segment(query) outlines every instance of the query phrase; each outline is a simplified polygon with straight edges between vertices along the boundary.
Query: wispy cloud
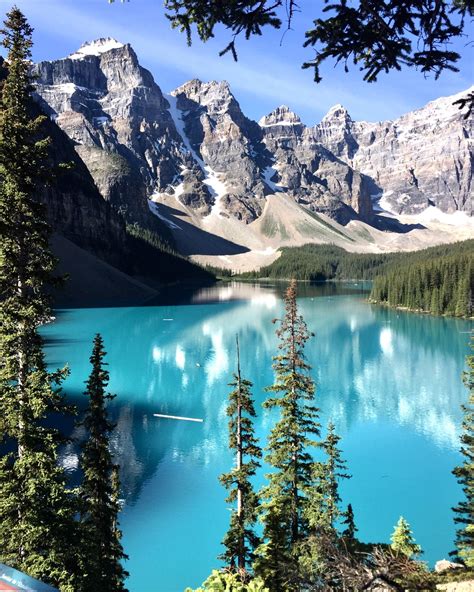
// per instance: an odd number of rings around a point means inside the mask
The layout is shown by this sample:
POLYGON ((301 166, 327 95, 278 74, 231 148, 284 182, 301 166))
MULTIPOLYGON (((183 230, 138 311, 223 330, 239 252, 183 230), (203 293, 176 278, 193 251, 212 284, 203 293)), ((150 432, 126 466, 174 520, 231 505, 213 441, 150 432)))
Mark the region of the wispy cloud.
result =
MULTIPOLYGON (((163 66, 180 71, 183 75, 183 82, 194 77, 206 79, 229 80, 234 91, 240 91, 275 101, 275 105, 283 101, 289 102, 296 108, 300 106, 306 109, 320 110, 317 106, 336 100, 336 93, 329 87, 318 87, 313 83, 310 74, 299 72, 297 64, 259 56, 258 66, 252 67, 242 61, 235 63, 230 61, 230 57, 220 58, 214 49, 197 42, 191 49, 181 43, 176 32, 162 31, 152 34, 126 27, 110 19, 106 19, 83 8, 84 4, 79 4, 82 8, 65 5, 63 1, 50 0, 40 6, 36 0, 23 0, 18 3, 26 10, 31 20, 43 30, 49 30, 50 34, 66 39, 77 38, 84 40, 97 36, 112 35, 122 41, 131 43, 141 60, 151 66, 159 84, 159 67, 163 66), (66 26, 57 26, 62 22, 66 26), (46 4, 48 10, 44 10, 46 4)), ((337 89, 337 101, 357 103, 358 98, 351 93, 337 89)), ((97 8, 97 2, 90 2, 90 8, 97 8)))
MULTIPOLYGON (((242 103, 245 111, 257 118, 283 102, 302 114, 307 123, 314 123, 335 103, 343 103, 356 117, 368 119, 390 118, 413 108, 413 94, 402 88, 397 88, 395 73, 388 84, 366 85, 346 76, 339 70, 334 74, 330 70, 323 84, 317 85, 312 81, 311 73, 299 69, 298 58, 290 51, 269 52, 243 45, 240 62, 233 63, 228 55, 222 59, 218 55, 218 41, 206 45, 196 42, 191 49, 185 45, 183 36, 169 29, 156 0, 152 4, 145 0, 135 0, 128 6, 109 6, 105 0, 17 0, 17 4, 23 9, 36 28, 51 39, 51 53, 54 53, 54 40, 63 39, 62 46, 72 52, 80 42, 101 36, 111 36, 132 44, 141 62, 152 71, 158 84, 166 91, 172 89, 165 86, 170 83, 175 87, 192 78, 228 80, 234 93, 242 103)), ((461 90, 459 77, 453 84, 447 84, 448 92, 437 94, 447 94, 461 90)), ((0 0, 0 7, 9 6, 11 1, 0 0)), ((50 59, 62 57, 61 55, 51 55, 50 59)), ((436 98, 436 92, 427 99, 436 98)))

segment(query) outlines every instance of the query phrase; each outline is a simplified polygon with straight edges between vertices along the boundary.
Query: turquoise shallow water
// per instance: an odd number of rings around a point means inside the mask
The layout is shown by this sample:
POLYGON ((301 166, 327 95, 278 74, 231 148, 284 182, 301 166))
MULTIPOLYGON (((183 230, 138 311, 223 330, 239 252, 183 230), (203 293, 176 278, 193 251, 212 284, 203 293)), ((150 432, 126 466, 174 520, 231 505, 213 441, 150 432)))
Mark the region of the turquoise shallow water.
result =
MULTIPOLYGON (((230 377, 235 365, 235 335, 239 333, 243 374, 253 381, 258 413, 257 432, 263 440, 276 417, 260 409, 264 387, 272 383, 271 357, 277 348, 272 319, 282 314, 281 286, 233 284, 186 293, 179 291, 179 305, 165 303, 178 301, 178 293, 168 293, 161 305, 137 308, 79 309, 57 311, 57 321, 44 328, 49 362, 53 365, 69 364, 71 373, 64 387, 70 397, 81 404, 84 382, 88 374, 92 338, 98 330, 104 337, 111 376, 110 390, 117 395, 110 408, 118 427, 112 442, 122 470, 124 508, 121 519, 131 592, 182 592, 187 585, 197 587, 216 565, 229 515, 217 477, 233 463, 227 445, 226 399, 230 377), (203 424, 157 419, 153 412, 205 419, 203 424)), ((316 334, 307 347, 307 358, 313 368, 322 423, 334 420, 353 478, 342 486, 343 501, 352 503, 362 541, 387 541, 400 515, 407 517, 429 562, 448 556, 454 536, 451 507, 458 501, 461 492, 450 471, 460 460, 458 441, 461 417, 460 406, 468 394, 460 379, 468 346, 469 322, 392 311, 367 304, 360 284, 301 287, 299 305, 310 329, 316 334)), ((72 446, 65 451, 63 461, 72 472, 78 459, 72 446)))

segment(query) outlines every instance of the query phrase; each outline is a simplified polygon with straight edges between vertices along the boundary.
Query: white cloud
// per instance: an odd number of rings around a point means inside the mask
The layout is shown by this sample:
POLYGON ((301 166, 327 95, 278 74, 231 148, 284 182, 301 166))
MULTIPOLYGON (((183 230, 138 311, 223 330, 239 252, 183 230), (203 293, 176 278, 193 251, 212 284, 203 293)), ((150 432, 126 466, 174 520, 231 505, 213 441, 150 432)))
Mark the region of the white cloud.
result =
MULTIPOLYGON (((176 86, 192 78, 228 80, 245 113, 257 119, 283 102, 296 111, 302 111, 303 120, 310 125, 318 121, 334 103, 343 103, 355 119, 389 119, 422 105, 428 100, 462 90, 464 81, 460 74, 457 79, 447 73, 445 86, 422 80, 421 74, 414 72, 392 73, 387 77, 382 77, 376 85, 363 83, 356 69, 352 69, 350 76, 345 75, 341 67, 334 70, 327 65, 323 83, 317 86, 313 81, 311 72, 299 69, 301 55, 307 56, 307 52, 300 49, 299 33, 290 39, 277 51, 267 35, 264 40, 253 40, 251 44, 240 42, 240 61, 234 64, 230 56, 219 57, 218 52, 222 47, 222 39, 211 40, 205 45, 196 40, 191 49, 186 46, 184 35, 171 30, 157 1, 134 0, 130 3, 109 5, 105 0, 16 0, 19 7, 24 10, 32 24, 44 36, 47 31, 53 48, 55 39, 68 43, 65 55, 77 49, 82 42, 99 37, 113 37, 132 44, 142 64, 151 70, 163 91, 173 90, 165 86, 169 80, 177 81, 176 86)), ((11 0, 0 0, 0 7, 10 8, 11 0)), ((50 59, 63 56, 51 54, 50 59)))

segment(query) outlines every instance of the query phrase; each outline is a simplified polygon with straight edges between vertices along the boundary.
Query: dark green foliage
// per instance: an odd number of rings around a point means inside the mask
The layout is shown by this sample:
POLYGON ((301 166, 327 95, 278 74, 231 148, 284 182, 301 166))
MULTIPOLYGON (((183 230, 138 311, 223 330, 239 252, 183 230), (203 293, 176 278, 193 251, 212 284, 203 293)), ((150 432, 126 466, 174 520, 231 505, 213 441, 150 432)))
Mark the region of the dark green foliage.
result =
POLYGON ((376 278, 370 296, 372 301, 438 315, 442 314, 461 317, 469 317, 472 313, 472 293, 473 279, 474 241, 467 241, 461 249, 461 242, 457 249, 454 245, 451 254, 447 255, 409 261, 402 265, 395 267, 385 274, 376 278))
POLYGON ((237 369, 233 382, 228 385, 234 388, 229 395, 229 402, 226 413, 229 417, 229 446, 236 454, 236 467, 219 478, 229 492, 226 502, 238 505, 231 513, 230 527, 223 541, 226 550, 221 557, 232 569, 246 570, 250 566, 254 556, 253 552, 259 541, 253 529, 257 517, 258 503, 258 497, 254 491, 250 480, 255 474, 256 469, 260 466, 261 450, 254 435, 253 418, 256 416, 251 391, 252 383, 241 377, 239 345, 237 337, 237 369))
POLYGON ((192 28, 195 27, 201 40, 206 41, 214 36, 213 31, 215 26, 222 23, 233 32, 233 40, 219 53, 222 55, 230 51, 236 60, 235 38, 242 33, 247 39, 253 35, 261 35, 263 27, 267 25, 277 28, 281 27, 281 21, 277 16, 273 7, 283 5, 281 1, 272 2, 267 5, 266 1, 245 0, 226 2, 209 2, 201 0, 165 0, 165 7, 168 19, 172 22, 172 27, 186 33, 188 44, 191 45, 192 33, 192 28))
POLYGON ((281 417, 272 430, 268 440, 266 461, 275 470, 267 475, 268 485, 262 490, 264 535, 266 541, 259 549, 255 569, 256 573, 262 576, 267 586, 274 592, 295 590, 298 585, 299 564, 298 545, 308 534, 307 510, 312 489, 315 483, 314 463, 310 450, 318 445, 314 438, 319 436, 318 409, 314 404, 315 386, 309 374, 310 367, 304 359, 304 347, 311 334, 297 308, 296 295, 296 281, 291 281, 285 296, 285 314, 276 333, 280 340, 280 352, 274 359, 275 383, 266 389, 273 394, 263 405, 268 409, 278 408, 281 417))
POLYGON ((234 275, 231 269, 223 268, 210 265, 205 265, 204 268, 206 271, 217 278, 226 278, 224 279, 230 278, 234 275))
POLYGON ((474 8, 466 2, 448 2, 444 0, 417 0, 390 2, 382 0, 370 0, 358 5, 352 5, 344 1, 333 4, 326 3, 325 12, 333 11, 329 18, 319 18, 314 21, 314 29, 307 32, 305 46, 315 46, 319 49, 315 58, 303 66, 314 68, 316 82, 321 80, 319 69, 322 63, 329 57, 343 63, 347 72, 349 61, 358 66, 364 73, 364 80, 371 82, 376 81, 380 73, 400 69, 405 65, 415 67, 424 73, 433 72, 436 78, 445 70, 459 71, 455 65, 461 56, 448 47, 449 40, 462 35, 466 13, 473 14, 474 8))
POLYGON ((339 507, 341 500, 339 493, 339 481, 350 478, 347 472, 346 462, 342 459, 341 451, 338 447, 340 438, 335 432, 335 427, 333 423, 329 423, 326 437, 320 444, 320 448, 324 451, 326 460, 323 462, 319 462, 314 464, 316 486, 314 492, 311 496, 308 512, 308 520, 312 530, 317 532, 322 530, 335 531, 338 521, 344 516, 339 507))
POLYGON ((82 577, 80 587, 81 592, 121 592, 125 591, 124 580, 127 575, 121 564, 121 560, 126 558, 120 541, 121 533, 118 527, 117 518, 119 511, 119 489, 118 468, 113 462, 109 445, 110 435, 115 426, 107 418, 106 402, 115 397, 105 391, 110 377, 108 371, 104 369, 103 359, 105 355, 102 337, 98 334, 95 338, 91 357, 92 371, 88 380, 85 394, 90 401, 83 423, 87 432, 87 436, 80 459, 80 465, 83 472, 83 482, 80 490, 81 568, 82 577))
POLYGON ((257 271, 242 274, 241 278, 263 278, 286 279, 293 277, 298 280, 321 281, 336 279, 337 280, 370 280, 380 275, 435 258, 468 254, 474 255, 474 239, 451 244, 442 245, 418 251, 377 254, 366 254, 352 253, 334 245, 318 245, 310 244, 299 247, 286 247, 281 250, 281 256, 272 264, 257 271))
POLYGON ((191 280, 210 280, 215 279, 214 273, 210 270, 204 268, 186 258, 175 251, 170 243, 160 237, 157 233, 134 224, 135 225, 127 225, 127 232, 132 261, 133 273, 151 282, 156 281, 163 283, 186 279, 191 280))
POLYGON ((273 278, 286 279, 293 276, 296 280, 321 281, 335 279, 371 279, 379 268, 387 262, 389 255, 369 254, 360 254, 350 253, 339 247, 332 245, 319 245, 309 244, 301 247, 286 247, 281 249, 281 256, 271 264, 256 271, 242 274, 244 278, 273 278))
POLYGON ((346 512, 343 514, 343 518, 342 523, 345 527, 342 533, 342 537, 347 541, 351 541, 355 540, 355 534, 358 530, 355 524, 354 514, 353 509, 351 504, 348 504, 346 512))
MULTIPOLYGON (((316 83, 321 81, 320 67, 329 58, 343 63, 346 72, 350 61, 364 73, 364 80, 374 82, 382 71, 400 70, 403 65, 414 67, 425 73, 433 73, 437 78, 443 70, 458 71, 456 65, 460 55, 448 47, 450 41, 461 36, 464 29, 464 19, 474 13, 472 3, 467 1, 419 0, 388 2, 381 0, 368 0, 361 4, 353 5, 344 0, 331 3, 325 0, 324 16, 313 21, 312 26, 306 33, 306 41, 304 45, 316 48, 315 57, 302 67, 314 69, 316 83)), ((223 25, 232 33, 231 41, 219 54, 230 52, 237 59, 235 43, 237 36, 242 35, 247 39, 255 35, 261 35, 265 25, 279 30, 283 25, 290 29, 295 11, 300 11, 300 3, 295 0, 230 0, 219 2, 210 2, 206 0, 165 0, 165 9, 173 27, 185 33, 190 45, 194 27, 201 41, 206 41, 214 36, 214 30, 217 25, 223 25)))
MULTIPOLYGON (((319 448, 324 452, 325 461, 314 462, 313 469, 314 484, 308 492, 308 502, 306 508, 306 516, 309 527, 307 537, 299 544, 301 576, 308 586, 311 582, 322 581, 328 586, 332 585, 332 581, 328 576, 328 565, 332 559, 325 552, 324 545, 332 540, 334 545, 338 545, 340 536, 338 528, 345 514, 340 510, 339 482, 350 477, 338 446, 340 438, 335 432, 335 426, 329 422, 326 438, 319 444, 319 448)), ((355 546, 356 541, 343 541, 350 548, 355 546)))
POLYGON ((163 251, 170 254, 176 255, 176 251, 172 243, 165 237, 151 230, 142 227, 136 223, 134 224, 127 224, 126 229, 129 236, 139 239, 160 251, 163 251))
POLYGON ((8 72, 1 88, 0 129, 0 299, 2 303, 0 315, 0 396, 2 436, 11 452, 0 459, 0 560, 64 590, 72 590, 74 565, 71 535, 74 531, 72 494, 66 488, 64 471, 58 464, 58 447, 62 440, 57 430, 47 426, 51 414, 66 412, 60 385, 68 371, 47 372, 38 327, 52 317, 49 302, 44 292, 44 286, 53 283, 52 272, 56 263, 48 247, 50 232, 43 207, 34 198, 39 184, 47 178, 47 138, 41 138, 42 117, 31 118, 31 90, 30 67, 32 30, 24 16, 16 7, 8 13, 3 31, 3 45, 8 51, 8 72))
MULTIPOLYGON (((462 446, 461 451, 464 457, 463 464, 455 468, 453 472, 462 488, 465 499, 454 508, 455 516, 455 521, 459 526, 456 535, 456 545, 458 554, 468 567, 474 568, 474 354, 467 356, 468 371, 464 373, 464 382, 469 391, 468 405, 463 406, 464 416, 463 425, 463 432, 461 439, 462 446)), ((474 352, 474 334, 471 334, 471 348, 474 352)))

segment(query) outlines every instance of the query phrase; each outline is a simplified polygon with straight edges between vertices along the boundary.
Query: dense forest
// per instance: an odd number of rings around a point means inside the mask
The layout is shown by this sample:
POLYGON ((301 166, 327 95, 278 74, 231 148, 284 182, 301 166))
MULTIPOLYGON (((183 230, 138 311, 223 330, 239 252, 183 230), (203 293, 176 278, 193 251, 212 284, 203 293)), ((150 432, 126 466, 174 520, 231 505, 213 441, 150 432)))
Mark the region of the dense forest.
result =
POLYGON ((380 254, 372 253, 352 253, 334 245, 323 245, 309 244, 298 247, 283 247, 281 256, 271 264, 255 271, 244 273, 239 277, 246 278, 294 279, 311 281, 340 280, 349 280, 353 279, 370 280, 396 269, 413 265, 433 258, 467 255, 474 255, 474 239, 450 244, 442 245, 416 251, 385 253, 380 254))
POLYGON ((150 230, 143 228, 137 224, 129 224, 126 229, 130 253, 133 260, 132 267, 133 275, 143 278, 145 282, 151 285, 159 283, 173 282, 184 279, 188 280, 211 281, 215 279, 214 269, 210 268, 205 269, 198 264, 191 261, 177 252, 173 243, 166 240, 166 238, 150 230))
POLYGON ((472 315, 472 261, 474 257, 474 239, 451 244, 443 245, 412 252, 373 254, 351 253, 333 245, 305 245, 301 247, 282 249, 282 256, 272 264, 257 271, 243 274, 242 278, 260 278, 285 279, 291 277, 299 280, 316 281, 357 279, 362 280, 375 280, 370 298, 372 301, 435 314, 444 314, 463 317, 472 315))
POLYGON ((371 301, 406 308, 410 310, 426 312, 437 315, 443 314, 460 317, 468 317, 472 315, 473 257, 472 247, 463 252, 411 263, 395 267, 386 273, 375 278, 370 297, 371 301))

